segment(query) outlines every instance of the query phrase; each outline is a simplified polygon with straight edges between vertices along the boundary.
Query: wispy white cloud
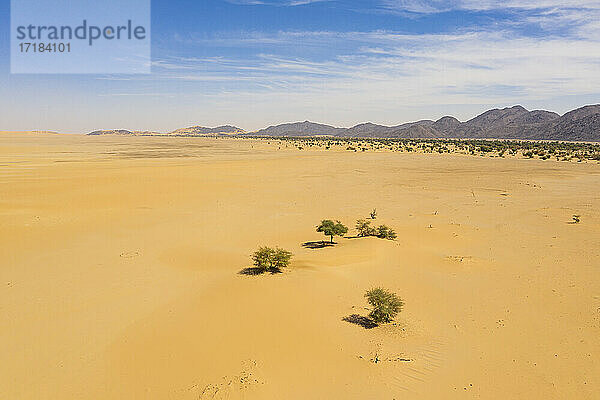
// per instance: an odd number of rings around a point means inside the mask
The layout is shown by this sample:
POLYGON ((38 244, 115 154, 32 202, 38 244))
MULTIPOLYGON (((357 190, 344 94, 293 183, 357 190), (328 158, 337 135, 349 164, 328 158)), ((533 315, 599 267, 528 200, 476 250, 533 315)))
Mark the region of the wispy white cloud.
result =
POLYGON ((389 9, 403 11, 421 13, 432 13, 443 12, 453 10, 469 10, 478 11, 501 10, 511 9, 516 10, 566 9, 600 9, 600 3, 596 0, 569 0, 568 2, 557 0, 507 0, 503 1, 489 0, 382 0, 381 4, 389 9))
MULTIPOLYGON (((335 47, 337 41, 356 44, 354 52, 338 54, 330 59, 317 61, 306 58, 263 53, 251 60, 209 59, 209 65, 203 61, 170 60, 171 64, 180 66, 180 70, 170 74, 171 67, 163 69, 165 79, 175 79, 180 81, 221 83, 219 90, 226 92, 234 91, 259 96, 267 94, 273 99, 284 97, 303 98, 307 103, 338 102, 364 107, 364 103, 387 104, 472 104, 492 101, 502 103, 536 101, 566 93, 580 95, 593 93, 600 88, 600 76, 596 73, 600 66, 600 55, 595 51, 600 44, 598 40, 554 37, 543 40, 524 37, 516 38, 509 32, 472 32, 457 34, 427 35, 407 35, 382 31, 378 32, 280 32, 263 38, 269 42, 288 43, 309 41, 335 47)), ((161 62, 156 64, 160 69, 165 64, 161 62)), ((230 38, 238 44, 239 38, 230 38)))
POLYGON ((586 36, 595 35, 596 38, 600 32, 599 26, 600 16, 600 0, 572 0, 568 1, 556 0, 506 0, 502 1, 490 0, 380 0, 380 8, 388 12, 400 14, 425 15, 453 11, 490 12, 511 12, 516 13, 511 21, 496 21, 496 26, 537 26, 551 33, 565 30, 572 34, 586 36))

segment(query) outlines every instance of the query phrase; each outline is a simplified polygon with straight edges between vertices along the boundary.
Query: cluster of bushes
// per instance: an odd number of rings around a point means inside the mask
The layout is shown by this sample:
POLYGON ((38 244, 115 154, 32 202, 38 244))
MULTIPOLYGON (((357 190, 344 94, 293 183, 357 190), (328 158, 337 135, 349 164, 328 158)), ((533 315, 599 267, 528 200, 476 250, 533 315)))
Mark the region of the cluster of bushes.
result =
MULTIPOLYGON (((389 323, 400 312, 404 304, 402 300, 395 294, 382 288, 375 288, 365 292, 365 297, 372 308, 367 318, 362 316, 356 315, 345 318, 344 320, 370 328, 382 323, 389 323)), ((268 272, 277 273, 289 266, 293 253, 278 247, 261 247, 251 255, 254 267, 245 269, 240 273, 255 275, 268 272)), ((363 220, 358 220, 356 226, 359 236, 375 236, 392 240, 396 238, 396 233, 390 228, 384 225, 375 228, 370 225, 371 221, 363 220)), ((332 244, 334 236, 343 236, 348 232, 348 228, 339 221, 323 220, 317 227, 317 231, 329 236, 332 244)), ((377 211, 373 210, 370 218, 375 219, 377 211)))
MULTIPOLYGON (((396 232, 391 228, 385 225, 380 225, 376 227, 371 226, 371 221, 364 219, 358 219, 355 226, 358 237, 362 237, 373 236, 384 239, 393 240, 397 238, 396 232)), ((334 236, 339 236, 343 237, 348 231, 348 227, 343 224, 338 220, 322 220, 320 224, 316 227, 317 232, 321 232, 325 235, 330 237, 330 243, 333 243, 334 236)), ((369 215, 372 220, 376 219, 377 213, 375 208, 369 215)))
POLYGON ((381 225, 376 227, 371 226, 371 221, 360 219, 356 221, 356 228, 359 237, 375 236, 379 238, 385 239, 392 240, 396 239, 397 235, 395 231, 391 228, 385 225, 381 225))
MULTIPOLYGON (((252 258, 254 267, 251 272, 258 274, 268 272, 281 272, 283 268, 288 267, 293 253, 278 247, 273 248, 267 247, 261 247, 253 253, 252 258)), ((370 226, 370 221, 362 220, 358 220, 356 227, 359 237, 370 236, 375 236, 380 238, 392 240, 397 237, 395 231, 385 225, 381 225, 376 228, 370 226)), ((348 231, 348 227, 343 224, 338 220, 334 220, 322 220, 320 224, 316 227, 317 232, 320 232, 329 237, 332 245, 335 236, 343 237, 348 231)), ((376 216, 376 210, 373 210, 370 215, 373 220, 376 216)))

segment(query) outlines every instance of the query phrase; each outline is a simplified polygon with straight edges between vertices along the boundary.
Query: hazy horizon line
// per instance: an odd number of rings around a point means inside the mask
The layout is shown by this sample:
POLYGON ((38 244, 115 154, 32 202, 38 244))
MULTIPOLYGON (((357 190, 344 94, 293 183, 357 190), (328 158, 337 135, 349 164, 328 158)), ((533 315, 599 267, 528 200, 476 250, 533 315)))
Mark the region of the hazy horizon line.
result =
POLYGON ((261 128, 251 130, 247 130, 240 125, 232 122, 228 122, 210 126, 212 124, 203 125, 199 124, 193 125, 186 125, 182 124, 177 128, 170 130, 161 130, 133 129, 121 127, 113 128, 102 128, 81 130, 76 132, 51 129, 14 129, 0 130, 3 133, 35 133, 87 135, 92 132, 99 131, 112 131, 123 130, 135 133, 141 132, 164 134, 171 133, 179 129, 183 129, 195 127, 200 127, 213 129, 218 127, 227 126, 232 126, 242 130, 246 133, 256 132, 267 128, 286 124, 307 123, 311 123, 328 126, 341 129, 348 129, 365 124, 371 124, 388 127, 394 127, 424 121, 437 121, 443 118, 450 117, 457 119, 459 122, 464 123, 489 111, 496 110, 509 109, 517 107, 521 107, 530 112, 541 111, 552 112, 557 114, 562 117, 569 112, 589 106, 600 105, 600 103, 588 103, 562 113, 551 110, 538 108, 530 109, 520 104, 515 104, 510 106, 490 108, 468 119, 463 120, 448 114, 435 119, 427 118, 416 119, 389 125, 385 123, 379 123, 370 121, 365 121, 344 126, 307 119, 298 119, 272 123, 261 128))

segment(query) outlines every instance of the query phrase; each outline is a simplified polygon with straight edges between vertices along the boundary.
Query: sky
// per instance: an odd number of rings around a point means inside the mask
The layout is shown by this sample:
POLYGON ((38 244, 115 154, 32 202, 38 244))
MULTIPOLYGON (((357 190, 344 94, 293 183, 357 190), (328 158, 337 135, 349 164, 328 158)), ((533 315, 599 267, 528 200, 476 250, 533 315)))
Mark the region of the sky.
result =
POLYGON ((529 109, 547 109, 561 114, 583 105, 600 103, 600 0, 371 0, 151 0, 152 74, 142 75, 112 74, 10 74, 10 0, 0 0, 0 130, 50 130, 68 133, 85 133, 97 129, 120 129, 166 131, 194 125, 211 126, 233 124, 249 131, 280 123, 307 120, 347 127, 364 122, 392 125, 423 119, 436 119, 448 114, 465 121, 488 109, 520 104, 529 109))

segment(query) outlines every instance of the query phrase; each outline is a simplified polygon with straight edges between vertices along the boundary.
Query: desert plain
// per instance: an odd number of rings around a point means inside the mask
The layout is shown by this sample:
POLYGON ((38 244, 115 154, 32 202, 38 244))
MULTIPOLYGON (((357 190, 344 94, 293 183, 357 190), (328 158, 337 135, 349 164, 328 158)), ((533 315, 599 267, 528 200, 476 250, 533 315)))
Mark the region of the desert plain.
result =
POLYGON ((575 163, 448 154, 299 150, 253 139, 131 137, 0 133, 0 399, 597 399, 600 386, 600 167, 597 163, 575 163), (364 292, 379 285, 398 293, 406 304, 393 323, 369 329, 342 320, 352 314, 367 315, 364 292), (251 264, 250 256, 260 245, 281 246, 295 255, 283 274, 249 276, 238 273, 251 264), (376 207, 377 221, 393 227, 399 235, 395 241, 352 237, 355 220, 366 217, 376 207), (351 228, 347 238, 336 238, 337 246, 316 249, 304 248, 301 243, 325 239, 314 227, 324 218, 338 219, 351 228))

